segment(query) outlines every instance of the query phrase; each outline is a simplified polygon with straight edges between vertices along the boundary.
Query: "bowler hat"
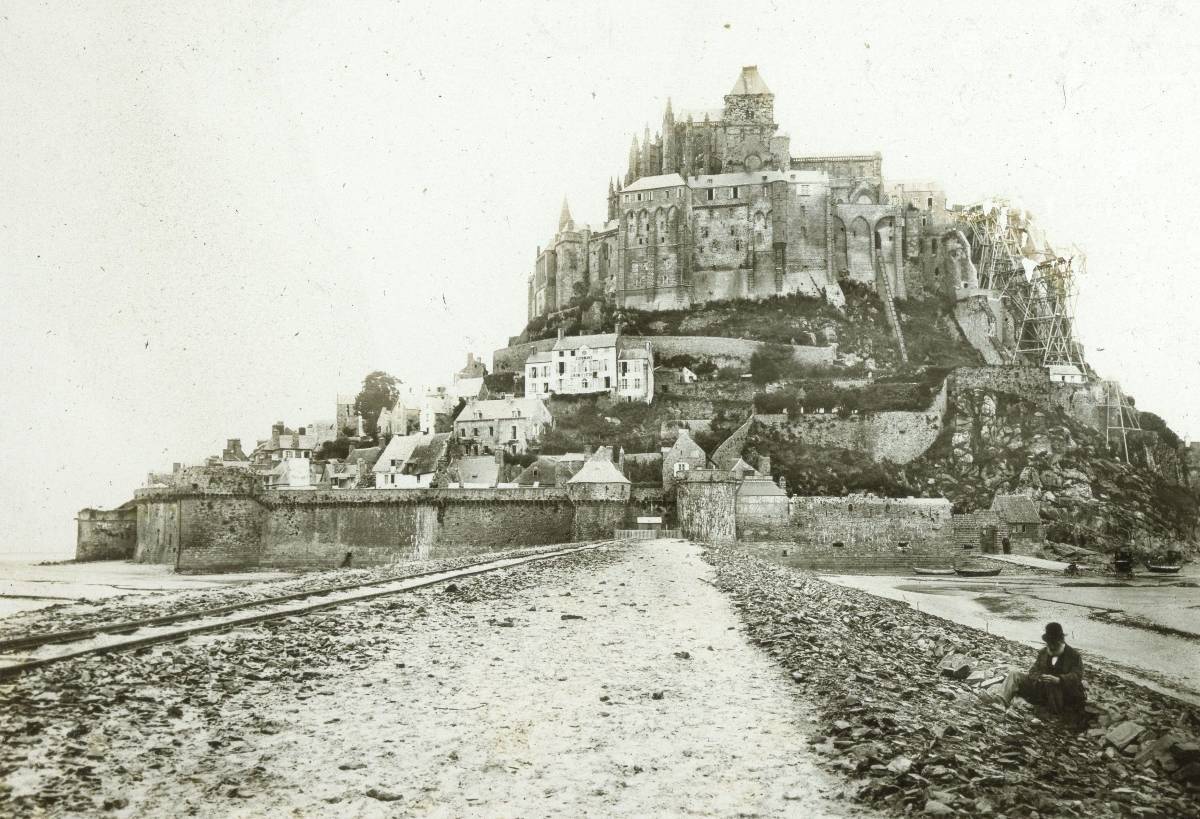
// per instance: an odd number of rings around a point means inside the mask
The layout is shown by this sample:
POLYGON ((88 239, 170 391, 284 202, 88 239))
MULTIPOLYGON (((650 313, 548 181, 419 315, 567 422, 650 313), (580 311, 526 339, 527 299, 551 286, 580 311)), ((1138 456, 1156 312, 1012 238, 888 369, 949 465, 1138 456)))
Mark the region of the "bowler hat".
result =
POLYGON ((1057 622, 1050 622, 1046 625, 1044 634, 1042 636, 1043 641, 1047 643, 1056 642, 1065 642, 1065 636, 1061 624, 1057 622))

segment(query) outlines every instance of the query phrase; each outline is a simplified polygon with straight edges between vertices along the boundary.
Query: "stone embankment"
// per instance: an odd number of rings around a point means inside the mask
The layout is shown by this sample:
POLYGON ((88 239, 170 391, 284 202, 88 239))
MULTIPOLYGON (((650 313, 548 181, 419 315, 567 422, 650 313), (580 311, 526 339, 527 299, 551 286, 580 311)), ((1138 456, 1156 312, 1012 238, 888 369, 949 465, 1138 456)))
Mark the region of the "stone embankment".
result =
POLYGON ((172 591, 131 594, 112 597, 101 600, 62 604, 11 615, 0 620, 0 640, 35 634, 82 629, 118 621, 127 622, 203 611, 217 606, 249 605, 276 597, 304 592, 318 592, 347 585, 373 583, 459 568, 477 563, 524 555, 532 555, 564 548, 565 543, 418 562, 400 563, 363 569, 347 569, 299 574, 280 574, 279 578, 236 586, 227 586, 183 592, 172 591))
POLYGON ((982 702, 978 691, 1001 677, 1006 666, 1027 670, 1035 655, 1031 648, 912 610, 907 606, 769 564, 730 547, 707 552, 717 571, 717 585, 734 599, 752 640, 774 657, 805 695, 823 703, 813 744, 825 757, 827 766, 855 780, 859 801, 901 814, 977 816, 1200 816, 1200 710, 1110 675, 1086 662, 1092 722, 1085 730, 1073 730, 1018 700, 1007 710, 982 702))
POLYGON ((878 815, 841 798, 842 779, 819 768, 817 754, 807 746, 811 712, 774 662, 746 642, 727 598, 712 586, 714 573, 692 543, 658 541, 593 550, 430 588, 149 649, 48 666, 0 686, 0 815, 223 816, 337 815, 342 816, 582 816, 740 815, 813 817, 878 815))

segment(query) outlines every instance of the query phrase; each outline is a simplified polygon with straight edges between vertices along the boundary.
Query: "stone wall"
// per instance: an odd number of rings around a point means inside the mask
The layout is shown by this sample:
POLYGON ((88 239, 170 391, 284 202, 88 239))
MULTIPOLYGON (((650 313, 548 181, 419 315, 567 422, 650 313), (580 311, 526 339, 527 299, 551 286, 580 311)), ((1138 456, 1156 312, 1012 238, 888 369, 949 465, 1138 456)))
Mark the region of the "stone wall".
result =
POLYGON ((788 552, 789 562, 806 568, 849 571, 870 569, 909 568, 924 561, 944 564, 960 551, 955 543, 950 501, 945 499, 907 498, 899 499, 862 496, 834 497, 813 497, 795 496, 789 500, 789 516, 787 524, 748 532, 754 539, 781 544, 780 548, 788 552))
MULTIPOLYGON (((742 339, 702 336, 653 336, 649 337, 623 336, 624 343, 643 347, 646 341, 650 342, 656 358, 678 355, 690 355, 710 359, 719 366, 748 366, 752 355, 764 343, 742 339)), ((493 351, 493 372, 507 371, 522 372, 525 361, 531 353, 551 350, 558 339, 552 338, 517 344, 493 351)), ((837 345, 819 347, 815 346, 793 345, 793 357, 798 363, 814 367, 832 366, 837 354, 837 345)))
POLYGON ((1016 395, 1046 408, 1051 406, 1051 384, 1045 369, 1031 366, 990 366, 986 367, 958 367, 951 374, 951 390, 954 395, 967 390, 983 389, 1016 395))
POLYGON ((179 501, 167 490, 148 489, 137 491, 137 540, 134 557, 137 562, 146 563, 175 565, 180 539, 179 501))
POLYGON ((736 537, 736 495, 739 483, 731 474, 721 470, 692 470, 684 474, 676 489, 676 509, 682 536, 695 540, 718 543, 735 541, 736 537))
MULTIPOLYGON (((630 495, 629 484, 591 484, 573 500, 565 487, 502 489, 449 489, 228 492, 210 492, 161 489, 138 491, 136 560, 172 564, 181 572, 213 572, 262 568, 305 569, 370 565, 490 552, 524 546, 570 542, 582 531, 587 539, 608 537, 625 523, 630 495)), ((662 492, 641 493, 643 503, 662 502, 662 492)))
POLYGON ((137 523, 136 506, 111 510, 82 509, 77 516, 77 539, 75 561, 87 561, 133 559, 137 542, 137 523))
POLYGON ((837 414, 807 414, 794 416, 781 426, 782 431, 799 445, 849 449, 866 453, 877 462, 886 460, 899 464, 908 463, 921 455, 933 445, 941 431, 946 413, 946 386, 944 385, 929 407, 923 411, 884 411, 843 417, 837 414))
POLYGON ((752 540, 761 537, 769 537, 770 532, 786 527, 790 519, 790 506, 788 498, 783 495, 738 495, 736 503, 736 517, 737 535, 739 540, 752 540))

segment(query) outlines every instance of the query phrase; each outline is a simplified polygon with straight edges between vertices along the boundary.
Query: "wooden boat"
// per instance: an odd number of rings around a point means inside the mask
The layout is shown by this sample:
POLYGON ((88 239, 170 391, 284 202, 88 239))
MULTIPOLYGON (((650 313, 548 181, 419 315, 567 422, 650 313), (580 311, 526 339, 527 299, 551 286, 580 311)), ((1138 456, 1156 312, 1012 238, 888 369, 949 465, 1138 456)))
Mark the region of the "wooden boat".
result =
POLYGON ((916 575, 934 575, 939 576, 954 575, 956 570, 952 568, 938 569, 917 567, 913 565, 912 572, 916 575))
POLYGON ((1166 574, 1171 574, 1178 573, 1182 566, 1182 554, 1176 550, 1169 550, 1163 555, 1158 557, 1146 559, 1144 562, 1148 570, 1153 573, 1166 574))
POLYGON ((1002 568, 966 567, 956 567, 954 571, 957 575, 965 577, 990 577, 1000 575, 1002 568))

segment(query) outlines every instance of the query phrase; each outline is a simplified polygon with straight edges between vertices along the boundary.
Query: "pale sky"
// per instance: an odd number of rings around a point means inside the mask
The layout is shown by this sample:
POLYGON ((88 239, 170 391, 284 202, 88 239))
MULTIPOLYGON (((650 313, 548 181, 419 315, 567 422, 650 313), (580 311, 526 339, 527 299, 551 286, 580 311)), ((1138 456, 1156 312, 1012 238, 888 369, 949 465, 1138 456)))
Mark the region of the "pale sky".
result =
POLYGON ((1084 247, 1090 268, 1078 304, 1078 328, 1092 364, 1187 436, 1200 437, 1200 289, 1190 230, 1200 223, 1200 170, 1194 154, 1199 121, 1200 13, 1189 3, 1087 4, 977 3, 598 3, 0 2, 0 376, 0 491, 7 512, 0 553, 70 554, 78 508, 126 501, 150 470, 202 459, 236 436, 249 448, 279 419, 294 425, 333 417, 336 393, 355 390, 366 372, 381 367, 414 384, 447 381, 469 350, 489 355, 525 324, 525 275, 554 228, 564 194, 578 222, 602 221, 608 177, 623 174, 631 133, 657 129, 668 94, 679 108, 718 109, 743 64, 755 64, 776 96, 776 115, 795 153, 882 151, 885 177, 940 179, 954 203, 1003 194, 1026 204, 1057 239, 1084 247))

